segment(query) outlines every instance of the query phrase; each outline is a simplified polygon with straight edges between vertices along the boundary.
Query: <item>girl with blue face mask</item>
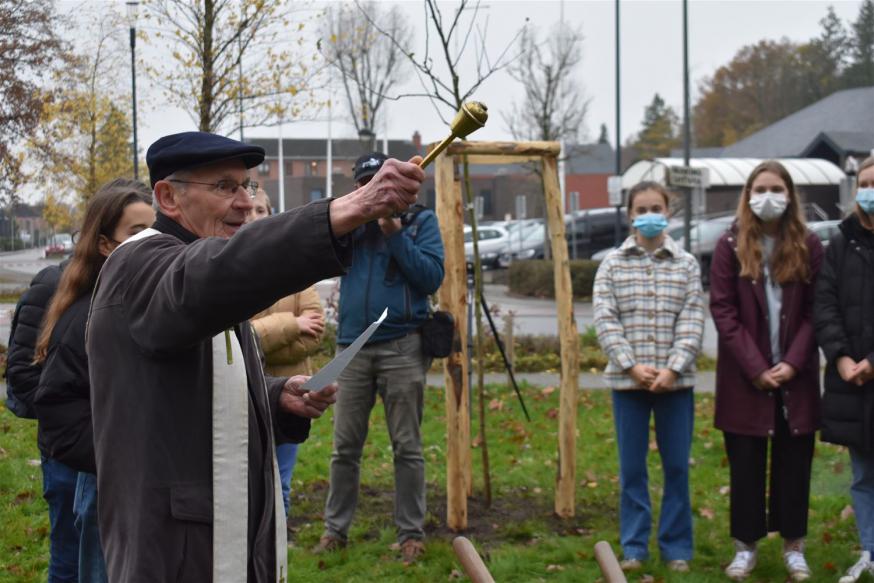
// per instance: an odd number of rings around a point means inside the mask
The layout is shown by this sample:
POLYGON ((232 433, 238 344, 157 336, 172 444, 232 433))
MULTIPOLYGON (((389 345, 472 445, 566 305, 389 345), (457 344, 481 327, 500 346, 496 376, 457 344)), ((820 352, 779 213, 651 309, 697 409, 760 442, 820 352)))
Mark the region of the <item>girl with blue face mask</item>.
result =
POLYGON ((874 574, 874 457, 874 157, 869 157, 860 165, 857 176, 856 205, 853 212, 840 224, 839 232, 830 241, 817 285, 815 305, 816 337, 827 359, 821 439, 828 442, 848 446, 853 469, 853 482, 850 488, 862 552, 858 561, 839 579, 840 583, 854 583, 866 572, 874 574))
POLYGON ((649 443, 650 418, 654 416, 656 438, 664 472, 664 490, 658 530, 658 539, 661 558, 671 570, 686 572, 692 557, 692 519, 689 495, 688 472, 694 413, 695 362, 703 337, 704 313, 699 265, 696 259, 664 233, 668 223, 670 194, 661 184, 645 181, 629 189, 628 215, 634 231, 621 246, 610 253, 600 265, 594 284, 594 321, 601 347, 609 358, 604 377, 611 389, 620 468, 620 541, 623 551, 622 568, 627 571, 640 569, 647 560, 652 519, 646 468, 649 443))

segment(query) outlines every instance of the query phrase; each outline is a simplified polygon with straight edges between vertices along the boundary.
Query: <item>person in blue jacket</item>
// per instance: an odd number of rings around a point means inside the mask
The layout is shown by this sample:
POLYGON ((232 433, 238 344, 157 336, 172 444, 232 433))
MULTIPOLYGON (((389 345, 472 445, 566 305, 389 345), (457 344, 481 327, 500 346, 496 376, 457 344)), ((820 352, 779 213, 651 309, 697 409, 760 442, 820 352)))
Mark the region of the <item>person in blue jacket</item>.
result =
MULTIPOLYGON (((360 227, 353 235, 353 259, 351 267, 341 281, 337 338, 338 352, 346 347, 388 308, 387 318, 338 379, 339 389, 334 414, 334 442, 330 473, 330 486, 325 509, 325 530, 315 552, 331 551, 345 546, 357 502, 362 450, 367 436, 369 416, 378 396, 382 399, 394 456, 395 482, 395 518, 401 555, 405 563, 414 562, 424 551, 425 477, 421 432, 426 374, 432 359, 423 353, 419 330, 430 315, 430 295, 436 292, 444 276, 444 252, 436 215, 419 204, 399 218, 383 218, 360 227)), ((387 156, 376 151, 359 158, 354 167, 354 178, 359 187, 367 183, 383 164, 387 156)))

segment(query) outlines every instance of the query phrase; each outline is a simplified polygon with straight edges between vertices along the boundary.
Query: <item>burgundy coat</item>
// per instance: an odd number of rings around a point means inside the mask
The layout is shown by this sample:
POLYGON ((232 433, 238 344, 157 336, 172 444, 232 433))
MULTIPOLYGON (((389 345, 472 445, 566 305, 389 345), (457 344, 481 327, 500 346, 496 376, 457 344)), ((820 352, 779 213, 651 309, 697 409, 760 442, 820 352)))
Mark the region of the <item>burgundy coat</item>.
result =
MULTIPOLYGON (((757 390, 752 381, 772 366, 767 300, 763 281, 739 277, 740 265, 736 253, 737 240, 734 229, 721 236, 714 253, 711 266, 710 310, 718 332, 718 349, 715 426, 723 431, 752 436, 769 436, 774 434, 777 392, 757 390)), ((815 282, 823 257, 823 248, 817 236, 809 233, 806 242, 810 256, 811 279, 808 283, 794 282, 783 286, 781 315, 780 340, 784 361, 797 369, 796 377, 779 388, 792 436, 809 434, 818 430, 820 419, 820 382, 819 359, 812 317, 815 282)))

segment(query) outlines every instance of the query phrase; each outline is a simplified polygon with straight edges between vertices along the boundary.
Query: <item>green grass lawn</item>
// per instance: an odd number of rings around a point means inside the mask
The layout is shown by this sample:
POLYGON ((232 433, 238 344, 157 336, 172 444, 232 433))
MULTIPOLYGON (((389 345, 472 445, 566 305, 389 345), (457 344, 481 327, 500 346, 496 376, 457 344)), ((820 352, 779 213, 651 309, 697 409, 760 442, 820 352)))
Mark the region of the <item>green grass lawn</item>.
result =
MULTIPOLYGON (((582 391, 579 407, 577 517, 562 521, 551 516, 556 463, 556 417, 559 392, 526 386, 523 390, 533 421, 526 424, 511 391, 501 385, 489 388, 488 444, 492 468, 493 507, 482 508, 480 449, 474 449, 474 494, 469 507, 471 529, 468 535, 481 550, 497 582, 567 581, 592 582, 600 577, 591 549, 602 538, 618 548, 618 495, 617 462, 609 391, 582 391)), ((362 488, 357 516, 347 550, 319 557, 308 552, 321 535, 321 514, 326 493, 331 443, 330 417, 315 422, 310 440, 301 447, 293 487, 293 519, 295 547, 289 551, 291 581, 314 582, 450 581, 464 578, 450 546, 452 535, 445 527, 445 433, 443 391, 431 388, 427 393, 424 430, 428 485, 427 554, 420 563, 406 568, 389 548, 395 539, 391 515, 393 474, 392 457, 381 409, 375 409, 362 465, 362 488)), ((42 498, 34 424, 0 409, 0 581, 45 581, 47 554, 47 507, 42 498)), ((628 581, 726 581, 721 571, 733 553, 728 534, 728 470, 720 433, 712 428, 713 397, 699 393, 691 472, 692 498, 695 523, 695 557, 690 575, 668 573, 659 562, 656 545, 644 573, 630 577, 628 581)), ((817 442, 812 491, 808 559, 818 581, 832 581, 855 560, 857 541, 853 517, 840 516, 850 502, 848 491, 851 474, 846 450, 817 442)), ((750 582, 785 581, 778 537, 763 542, 757 569, 750 582)), ((650 468, 652 494, 657 509, 661 484, 658 457, 653 451, 650 468)))

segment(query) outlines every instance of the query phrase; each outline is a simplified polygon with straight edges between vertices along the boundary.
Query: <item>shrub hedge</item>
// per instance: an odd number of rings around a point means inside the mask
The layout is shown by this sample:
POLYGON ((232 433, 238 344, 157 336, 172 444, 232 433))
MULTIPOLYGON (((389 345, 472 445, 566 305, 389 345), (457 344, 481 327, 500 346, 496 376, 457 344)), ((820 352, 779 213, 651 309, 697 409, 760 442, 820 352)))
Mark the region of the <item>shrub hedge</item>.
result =
MULTIPOLYGON (((555 298, 554 285, 553 262, 549 260, 526 260, 513 262, 509 269, 509 289, 511 293, 529 296, 555 298)), ((574 297, 582 299, 591 298, 595 276, 600 262, 591 260, 571 260, 570 265, 572 286, 574 297)))

